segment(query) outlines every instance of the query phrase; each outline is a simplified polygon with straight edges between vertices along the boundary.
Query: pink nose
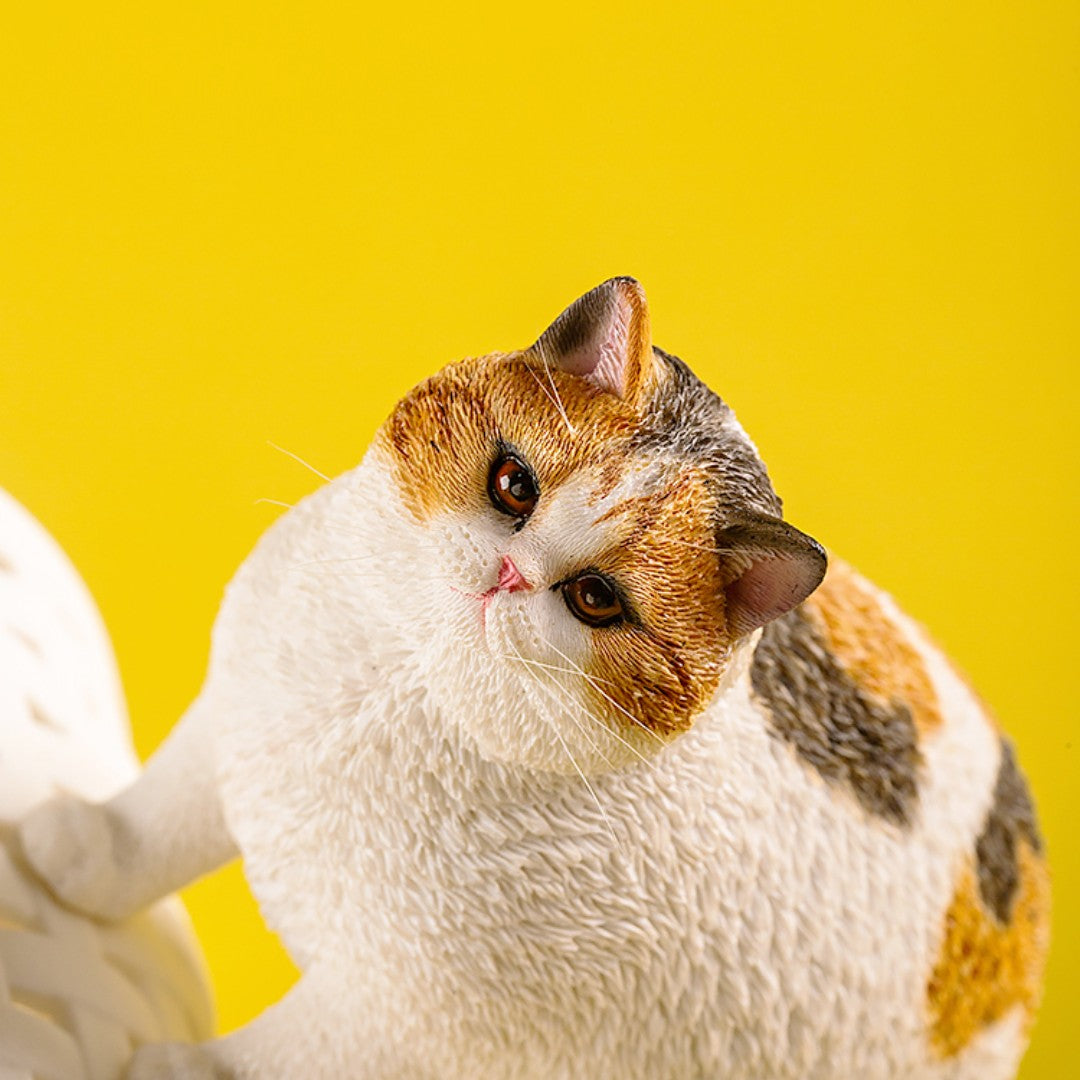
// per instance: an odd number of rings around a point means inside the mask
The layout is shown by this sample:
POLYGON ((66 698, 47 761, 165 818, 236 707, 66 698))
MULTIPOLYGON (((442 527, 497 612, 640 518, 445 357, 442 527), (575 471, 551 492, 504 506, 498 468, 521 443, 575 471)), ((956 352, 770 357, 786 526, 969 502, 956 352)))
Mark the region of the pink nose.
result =
POLYGON ((504 556, 501 562, 498 575, 498 588, 512 593, 517 591, 528 590, 531 586, 508 556, 504 556))

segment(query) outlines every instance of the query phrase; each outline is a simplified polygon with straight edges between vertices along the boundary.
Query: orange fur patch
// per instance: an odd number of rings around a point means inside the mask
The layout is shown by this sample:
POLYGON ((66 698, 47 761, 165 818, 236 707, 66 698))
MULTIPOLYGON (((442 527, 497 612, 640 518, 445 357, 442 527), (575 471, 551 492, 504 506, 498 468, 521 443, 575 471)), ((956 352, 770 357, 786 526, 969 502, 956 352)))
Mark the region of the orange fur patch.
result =
POLYGON ((421 383, 400 402, 377 437, 391 449, 396 477, 406 504, 420 522, 442 511, 484 510, 488 507, 487 477, 499 440, 516 447, 535 470, 541 494, 558 487, 581 468, 618 458, 618 448, 635 430, 639 420, 631 407, 614 396, 593 387, 583 379, 555 370, 546 371, 534 355, 523 353, 464 360, 448 367, 421 383))
POLYGON ((1031 1025, 1039 1000, 1049 932, 1049 873, 1045 862, 1025 840, 1020 842, 1017 852, 1021 883, 1008 924, 1001 924, 982 903, 973 866, 965 866, 945 917, 944 938, 927 989, 931 1044, 942 1059, 956 1055, 984 1028, 1018 1005, 1023 1008, 1026 1024, 1031 1025))
POLYGON ((673 483, 650 497, 627 500, 618 507, 631 518, 632 533, 623 543, 606 551, 596 567, 621 582, 632 596, 643 626, 625 626, 595 635, 592 675, 597 679, 596 695, 614 702, 621 714, 665 736, 687 729, 715 689, 731 652, 725 627, 723 586, 717 568, 710 514, 712 503, 702 478, 694 473, 682 473, 673 483))
POLYGON ((918 653, 904 633, 885 613, 872 588, 841 560, 832 559, 824 582, 805 603, 804 608, 824 635, 827 645, 842 667, 861 688, 883 704, 901 703, 909 707, 917 731, 921 736, 938 728, 942 722, 940 706, 928 674, 918 653))

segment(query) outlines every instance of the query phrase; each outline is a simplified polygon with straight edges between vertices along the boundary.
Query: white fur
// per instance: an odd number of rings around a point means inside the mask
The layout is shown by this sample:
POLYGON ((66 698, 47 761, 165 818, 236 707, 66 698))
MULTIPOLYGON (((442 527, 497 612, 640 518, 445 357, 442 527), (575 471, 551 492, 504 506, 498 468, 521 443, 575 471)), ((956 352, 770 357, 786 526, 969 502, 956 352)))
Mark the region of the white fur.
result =
MULTIPOLYGON (((292 993, 247 1028, 207 1047, 205 1055, 149 1053, 134 1066, 134 1077, 211 1075, 226 1068, 239 1077, 565 1078, 1004 1078, 1012 1075, 1024 1042, 1016 1016, 1006 1017, 957 1060, 938 1065, 928 1046, 925 994, 956 872, 981 827, 998 765, 997 741, 971 696, 915 631, 948 719, 928 743, 918 819, 907 831, 869 816, 845 792, 827 784, 769 731, 748 684, 753 640, 736 650, 716 696, 689 732, 666 745, 582 693, 590 637, 549 586, 620 535, 618 517, 597 527, 585 476, 545 501, 526 530, 511 535, 493 511, 417 524, 401 504, 384 452, 376 447, 360 467, 306 499, 269 530, 230 585, 215 630, 205 689, 139 785, 99 812, 140 836, 114 859, 148 863, 152 889, 173 883, 149 848, 182 853, 183 873, 209 868, 238 846, 261 910, 305 972, 292 993), (507 552, 535 589, 494 596, 482 630, 480 600, 507 552)), ((147 892, 127 871, 121 891, 147 892)))

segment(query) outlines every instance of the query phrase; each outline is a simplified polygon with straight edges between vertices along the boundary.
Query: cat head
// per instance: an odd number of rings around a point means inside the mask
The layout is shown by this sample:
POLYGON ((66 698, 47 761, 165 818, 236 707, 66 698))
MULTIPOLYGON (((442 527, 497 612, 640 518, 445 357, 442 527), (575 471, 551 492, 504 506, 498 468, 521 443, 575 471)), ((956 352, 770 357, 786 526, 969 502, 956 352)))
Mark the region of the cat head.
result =
POLYGON ((376 443, 410 531, 409 550, 429 602, 421 633, 439 711, 458 718, 489 757, 557 771, 602 769, 651 752, 690 726, 718 689, 737 648, 753 631, 799 604, 822 580, 827 559, 819 544, 780 519, 780 504, 757 452, 728 407, 678 359, 652 346, 645 295, 633 278, 615 278, 600 285, 564 311, 528 350, 456 362, 423 383, 398 404, 376 443))

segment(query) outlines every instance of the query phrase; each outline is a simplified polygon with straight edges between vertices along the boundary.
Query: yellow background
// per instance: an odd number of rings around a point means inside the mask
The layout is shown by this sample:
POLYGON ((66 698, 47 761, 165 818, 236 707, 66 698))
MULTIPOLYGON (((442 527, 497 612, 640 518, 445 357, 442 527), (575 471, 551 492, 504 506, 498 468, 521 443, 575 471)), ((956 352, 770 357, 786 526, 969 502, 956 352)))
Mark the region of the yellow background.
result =
MULTIPOLYGON (((0 28, 0 481, 42 518, 85 573, 114 636, 142 754, 152 750, 198 688, 222 585, 278 510, 257 498, 293 501, 318 481, 266 443, 269 438, 332 474, 354 465, 390 405, 422 375, 461 355, 524 345, 571 299, 610 274, 636 274, 650 295, 657 343, 686 357, 733 405, 765 454, 792 519, 895 593, 969 671, 1016 738, 1039 800, 1056 876, 1055 944, 1044 1011, 1023 1076, 1057 1078, 1075 1070, 1075 997, 1080 989, 1080 830, 1076 830, 1077 424, 1080 6, 1066 3, 627 3, 617 4, 256 4, 6 5, 0 28)), ((234 1027, 280 995, 294 975, 232 868, 186 892, 216 978, 223 1028, 234 1027)))

